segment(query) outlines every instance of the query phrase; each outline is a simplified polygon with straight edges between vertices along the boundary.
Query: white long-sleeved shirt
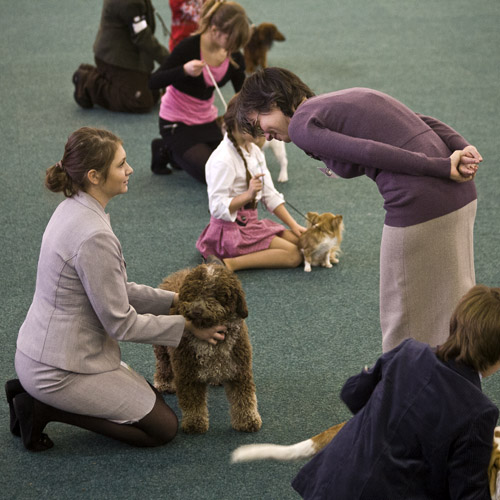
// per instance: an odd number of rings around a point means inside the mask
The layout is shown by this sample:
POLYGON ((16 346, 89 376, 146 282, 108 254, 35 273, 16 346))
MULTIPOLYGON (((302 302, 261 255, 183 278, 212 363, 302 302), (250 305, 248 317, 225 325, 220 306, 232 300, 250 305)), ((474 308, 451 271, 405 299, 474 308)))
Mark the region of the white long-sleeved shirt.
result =
MULTIPOLYGON (((210 213, 214 218, 235 222, 237 212, 229 212, 229 206, 233 198, 245 192, 248 188, 244 163, 238 152, 225 133, 223 140, 212 154, 206 164, 206 178, 210 213)), ((241 148, 247 164, 249 172, 253 176, 264 173, 263 179, 263 188, 256 196, 257 201, 262 200, 268 211, 273 212, 279 205, 284 203, 284 197, 275 188, 269 171, 267 167, 264 154, 256 144, 250 144, 249 152, 241 148)))

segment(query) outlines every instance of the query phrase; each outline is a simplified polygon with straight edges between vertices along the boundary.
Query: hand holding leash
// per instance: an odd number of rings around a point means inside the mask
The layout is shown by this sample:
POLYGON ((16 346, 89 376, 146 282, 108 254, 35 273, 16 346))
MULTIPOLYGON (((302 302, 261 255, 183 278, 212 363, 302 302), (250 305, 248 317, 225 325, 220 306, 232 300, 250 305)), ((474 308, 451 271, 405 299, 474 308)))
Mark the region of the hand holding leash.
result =
POLYGON ((250 179, 248 191, 251 196, 251 199, 254 199, 258 192, 260 192, 263 188, 263 180, 260 179, 266 174, 262 173, 259 173, 261 174, 257 174, 250 179))
POLYGON ((200 60, 194 59, 184 64, 183 68, 186 75, 193 77, 197 77, 202 74, 203 68, 206 64, 200 60))

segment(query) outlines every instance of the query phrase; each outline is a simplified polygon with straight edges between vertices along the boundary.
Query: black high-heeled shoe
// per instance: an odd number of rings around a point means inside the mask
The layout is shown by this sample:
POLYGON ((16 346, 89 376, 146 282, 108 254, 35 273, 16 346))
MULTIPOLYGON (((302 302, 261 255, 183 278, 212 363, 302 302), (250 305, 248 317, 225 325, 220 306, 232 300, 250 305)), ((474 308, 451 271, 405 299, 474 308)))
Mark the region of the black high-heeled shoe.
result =
POLYGON ((35 400, 26 392, 17 395, 14 399, 13 402, 16 414, 19 420, 20 430, 23 443, 26 449, 36 452, 44 451, 53 447, 54 444, 47 434, 41 432, 40 436, 33 436, 34 412, 34 408, 35 400))
POLYGON ((5 382, 5 390, 7 401, 9 405, 10 421, 10 432, 17 437, 21 437, 21 433, 20 428, 19 421, 14 408, 13 403, 13 399, 19 394, 26 392, 18 379, 13 379, 5 382))

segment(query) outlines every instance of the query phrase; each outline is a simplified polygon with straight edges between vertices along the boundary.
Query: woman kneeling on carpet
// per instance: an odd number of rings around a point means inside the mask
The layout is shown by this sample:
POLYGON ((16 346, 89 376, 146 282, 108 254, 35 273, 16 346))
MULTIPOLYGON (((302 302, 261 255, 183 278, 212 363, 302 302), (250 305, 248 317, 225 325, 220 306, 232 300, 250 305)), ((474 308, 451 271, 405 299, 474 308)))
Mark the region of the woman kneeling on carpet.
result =
POLYGON ((135 446, 158 446, 169 442, 176 435, 178 423, 176 415, 144 378, 122 362, 118 341, 177 346, 185 329, 191 330, 195 336, 212 344, 224 339, 225 326, 199 330, 180 315, 168 315, 170 308, 178 299, 178 294, 127 281, 126 267, 120 243, 112 231, 105 207, 114 196, 128 192, 128 180, 133 171, 127 161, 121 140, 109 131, 85 127, 74 132, 67 141, 63 159, 47 170, 45 184, 52 192, 63 192, 67 198, 57 207, 46 228, 41 245, 34 298, 18 336, 15 366, 19 378, 6 382, 6 394, 10 409, 10 427, 13 434, 21 437, 25 448, 34 451, 44 451, 54 445, 43 431, 48 423, 54 421, 77 426, 135 446))

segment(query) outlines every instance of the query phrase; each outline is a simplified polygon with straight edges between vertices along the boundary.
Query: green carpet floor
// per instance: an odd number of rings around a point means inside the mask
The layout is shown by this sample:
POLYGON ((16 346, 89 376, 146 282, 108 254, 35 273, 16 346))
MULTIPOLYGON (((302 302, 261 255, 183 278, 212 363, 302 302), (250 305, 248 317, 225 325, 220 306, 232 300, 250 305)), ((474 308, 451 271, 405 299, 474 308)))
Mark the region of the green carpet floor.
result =
MULTIPOLYGON (((337 396, 345 379, 376 359, 382 350, 378 314, 378 256, 383 217, 382 201, 374 183, 366 178, 329 180, 316 171, 318 164, 293 145, 288 145, 290 182, 278 186, 288 200, 302 211, 329 211, 344 214, 346 231, 340 264, 331 269, 251 271, 239 272, 247 296, 250 313, 248 324, 254 350, 254 371, 263 426, 257 434, 240 434, 230 428, 227 403, 222 388, 211 388, 209 398, 211 428, 205 436, 188 436, 180 432, 172 444, 158 449, 135 449, 79 429, 52 423, 46 428, 56 446, 44 454, 31 454, 8 432, 8 408, 3 394, 0 403, 0 494, 1 498, 100 499, 297 499, 289 484, 302 463, 264 463, 229 465, 230 452, 239 445, 256 442, 290 443, 302 440, 350 416, 337 396)), ((67 136, 82 125, 107 127, 121 137, 134 170, 128 193, 109 204, 112 225, 123 246, 130 280, 156 286, 169 272, 201 262, 193 244, 208 221, 206 190, 182 172, 162 178, 150 174, 150 140, 157 135, 157 110, 141 116, 113 113, 101 109, 83 110, 74 103, 71 76, 80 63, 93 61, 92 46, 100 16, 101 0, 70 1, 66 0, 0 0, 1 66, 0 70, 1 134, 0 219, 1 223, 0 284, 0 370, 2 383, 15 375, 13 363, 17 332, 31 302, 41 237, 50 215, 61 199, 43 188, 44 169, 60 159, 67 136)), ((500 2, 496 0, 350 0, 281 1, 247 0, 241 2, 253 22, 274 22, 288 39, 270 51, 270 64, 286 67, 300 75, 317 93, 355 86, 371 87, 391 94, 419 112, 435 116, 460 131, 483 154, 484 160, 477 178, 479 201, 475 232, 476 281, 497 287, 500 283, 499 257, 500 239, 499 196, 500 2)), ((123 359, 150 380, 155 370, 152 347, 128 344, 122 346, 123 359)), ((498 406, 500 402, 500 375, 484 381, 484 390, 498 406)), ((154 0, 165 21, 171 19, 168 1, 154 0)), ((268 162, 275 180, 279 169, 272 157, 268 162)), ((180 415, 175 396, 165 398, 180 415)), ((233 89, 224 88, 224 95, 229 98, 233 89)))

